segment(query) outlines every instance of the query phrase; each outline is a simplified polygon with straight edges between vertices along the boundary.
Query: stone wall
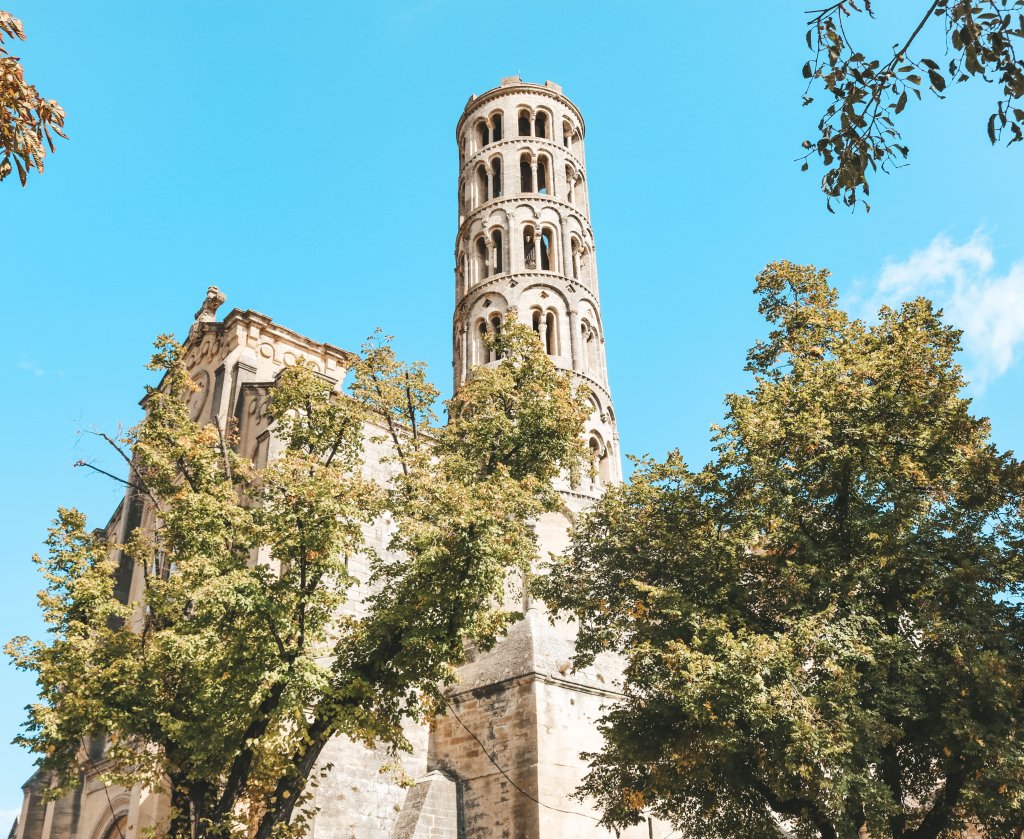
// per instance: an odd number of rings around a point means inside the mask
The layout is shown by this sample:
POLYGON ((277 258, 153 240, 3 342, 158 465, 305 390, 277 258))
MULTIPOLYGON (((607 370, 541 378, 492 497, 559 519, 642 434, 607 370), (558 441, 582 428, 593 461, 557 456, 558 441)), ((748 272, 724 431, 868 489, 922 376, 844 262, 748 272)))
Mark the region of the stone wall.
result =
POLYGON ((417 781, 408 792, 393 835, 394 839, 460 839, 462 832, 460 821, 459 790, 457 781, 440 772, 434 771, 417 781))
POLYGON ((538 794, 536 719, 532 676, 523 676, 506 682, 454 693, 449 697, 452 711, 434 721, 431 733, 429 765, 457 776, 462 786, 464 839, 533 839, 540 836, 537 807, 533 800, 538 794))

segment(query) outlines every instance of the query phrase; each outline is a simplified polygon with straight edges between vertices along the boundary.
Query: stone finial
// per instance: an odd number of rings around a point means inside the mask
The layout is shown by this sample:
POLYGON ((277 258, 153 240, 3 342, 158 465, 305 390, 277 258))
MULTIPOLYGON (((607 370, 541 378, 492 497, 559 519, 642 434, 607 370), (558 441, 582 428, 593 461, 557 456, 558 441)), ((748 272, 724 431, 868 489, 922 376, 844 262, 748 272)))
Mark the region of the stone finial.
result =
POLYGON ((207 292, 206 297, 201 306, 195 315, 195 322, 212 322, 216 320, 216 313, 218 309, 226 300, 226 295, 220 291, 217 286, 209 286, 207 292))

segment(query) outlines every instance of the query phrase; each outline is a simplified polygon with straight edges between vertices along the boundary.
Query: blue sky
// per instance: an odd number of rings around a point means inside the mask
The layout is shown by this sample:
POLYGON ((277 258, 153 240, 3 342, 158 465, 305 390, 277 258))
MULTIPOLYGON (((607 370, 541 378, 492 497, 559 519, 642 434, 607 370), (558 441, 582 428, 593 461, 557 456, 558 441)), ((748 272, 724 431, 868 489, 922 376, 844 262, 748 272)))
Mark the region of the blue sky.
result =
MULTIPOLYGON (((30 40, 17 48, 30 81, 67 108, 69 139, 24 190, 13 177, 0 185, 5 320, 2 336, 6 486, 2 508, 5 570, 0 637, 41 632, 33 595, 40 581, 31 561, 57 505, 77 505, 101 526, 119 499, 116 485, 71 465, 81 458, 114 464, 85 432, 135 423, 150 343, 160 331, 184 334, 209 284, 219 284, 232 306, 255 309, 311 337, 353 348, 378 325, 393 335, 402 356, 427 360, 438 384, 449 389, 457 165, 454 126, 467 99, 511 75, 560 83, 586 116, 588 174, 611 382, 624 452, 661 454, 675 446, 694 464, 708 456, 708 426, 721 417, 723 393, 745 388, 744 354, 763 329, 752 292, 754 274, 768 261, 784 259, 830 267, 846 305, 860 315, 879 302, 925 293, 937 299, 966 331, 964 363, 972 376, 976 411, 992 418, 995 442, 1004 449, 1024 446, 1020 401, 1024 334, 1024 148, 990 148, 984 126, 993 89, 974 84, 952 90, 947 100, 911 104, 902 123, 912 165, 872 183, 872 212, 828 214, 816 185, 820 172, 799 173, 800 142, 812 133, 817 112, 801 107, 805 1, 733 4, 721 14, 691 0, 627 5, 597 0, 535 5, 455 0, 354 4, 337 2, 8 0, 0 5, 24 20, 30 40)), ((32 680, 4 665, 0 709, 0 816, 9 824, 32 766, 30 756, 8 745, 33 694, 32 680)), ((905 33, 907 18, 883 16, 863 36, 871 43, 890 44, 905 33)))

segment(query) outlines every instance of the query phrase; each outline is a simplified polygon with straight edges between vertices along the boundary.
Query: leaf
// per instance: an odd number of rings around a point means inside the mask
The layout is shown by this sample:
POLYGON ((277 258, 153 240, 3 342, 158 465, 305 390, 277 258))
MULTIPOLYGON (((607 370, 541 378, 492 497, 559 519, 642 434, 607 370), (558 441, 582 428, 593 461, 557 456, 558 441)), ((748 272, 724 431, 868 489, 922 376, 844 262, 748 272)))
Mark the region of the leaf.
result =
POLYGON ((812 66, 810 61, 807 61, 803 66, 802 70, 802 74, 804 78, 811 78, 812 74, 812 66))
POLYGON ((944 90, 946 86, 946 80, 940 73, 933 69, 930 69, 928 74, 931 85, 938 91, 944 90))
POLYGON ((907 92, 904 90, 901 94, 895 106, 895 113, 897 114, 901 113, 904 109, 907 103, 908 99, 907 92))

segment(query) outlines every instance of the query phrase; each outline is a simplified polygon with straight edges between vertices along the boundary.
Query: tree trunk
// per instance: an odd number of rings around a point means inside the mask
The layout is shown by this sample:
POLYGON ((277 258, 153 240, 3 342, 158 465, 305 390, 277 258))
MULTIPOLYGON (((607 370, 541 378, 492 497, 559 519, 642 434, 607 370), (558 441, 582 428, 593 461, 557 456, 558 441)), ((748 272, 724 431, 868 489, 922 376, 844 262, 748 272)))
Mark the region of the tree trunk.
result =
POLYGON ((172 777, 169 784, 171 793, 171 818, 168 830, 168 838, 173 839, 187 839, 190 835, 191 808, 187 790, 183 786, 180 778, 172 777))
POLYGON ((270 839, 277 824, 290 822, 299 798, 304 790, 308 778, 329 738, 327 734, 328 725, 321 720, 315 720, 308 731, 308 741, 296 754, 292 762, 293 770, 279 779, 273 795, 269 800, 266 812, 261 819, 254 839, 270 839))

